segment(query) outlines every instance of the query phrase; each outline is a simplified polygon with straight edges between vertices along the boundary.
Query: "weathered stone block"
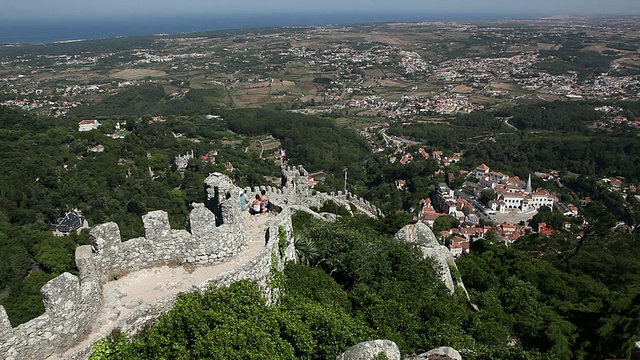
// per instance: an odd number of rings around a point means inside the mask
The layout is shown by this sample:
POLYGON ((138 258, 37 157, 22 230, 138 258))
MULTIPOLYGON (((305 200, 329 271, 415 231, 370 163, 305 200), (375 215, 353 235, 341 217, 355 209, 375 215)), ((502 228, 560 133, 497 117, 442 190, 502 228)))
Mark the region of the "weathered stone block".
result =
POLYGON ((75 276, 67 272, 65 272, 45 284, 41 289, 45 310, 51 317, 64 317, 70 309, 80 298, 80 283, 78 277, 75 276))
POLYGON ((229 225, 234 224, 240 227, 235 231, 244 231, 244 228, 242 218, 241 210, 236 201, 227 200, 229 201, 222 202, 220 206, 221 210, 222 218, 222 223, 229 225))
POLYGON ((159 210, 157 211, 153 211, 147 214, 142 217, 143 222, 145 231, 145 237, 150 240, 161 239, 169 236, 170 232, 170 225, 168 217, 168 213, 164 211, 159 210))
POLYGON ((214 214, 201 203, 192 203, 193 209, 190 214, 190 221, 191 231, 192 235, 199 239, 200 238, 212 236, 216 233, 216 218, 214 214))
POLYGON ((5 339, 13 335, 13 329, 5 310, 5 309, 1 304, 0 306, 0 339, 5 339))
POLYGON ((342 354, 337 356, 335 360, 372 360, 381 354, 385 354, 388 360, 400 360, 401 355, 398 346, 393 342, 389 340, 374 340, 357 344, 347 350, 342 354))
POLYGON ((103 254, 120 245, 121 243, 121 238, 119 228, 117 224, 113 222, 104 224, 98 225, 92 228, 89 234, 92 241, 92 245, 93 251, 97 254, 103 254))
POLYGON ((96 278, 98 275, 95 269, 95 261, 93 258, 93 253, 91 245, 83 245, 75 249, 75 261, 77 266, 79 270, 80 277, 83 281, 86 279, 96 278))

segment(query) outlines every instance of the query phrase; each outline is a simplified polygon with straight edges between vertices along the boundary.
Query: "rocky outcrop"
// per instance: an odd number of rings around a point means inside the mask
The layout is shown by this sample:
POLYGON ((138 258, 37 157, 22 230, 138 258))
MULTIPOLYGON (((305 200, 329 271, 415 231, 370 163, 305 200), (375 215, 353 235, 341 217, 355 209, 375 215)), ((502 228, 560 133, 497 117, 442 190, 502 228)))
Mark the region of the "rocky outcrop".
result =
MULTIPOLYGON (((348 349, 342 354, 337 356, 335 360, 373 360, 378 358, 383 355, 390 360, 400 360, 401 356, 399 348, 393 341, 387 340, 374 340, 365 342, 359 343, 348 349)), ((410 355, 403 360, 462 360, 461 354, 457 350, 450 347, 439 347, 417 355, 410 355)))
POLYGON ((336 357, 336 360, 372 360, 383 354, 390 360, 400 360, 401 356, 398 346, 393 342, 389 340, 374 340, 357 344, 347 350, 342 354, 336 357))
POLYGON ((442 281, 447 287, 452 294, 455 290, 455 286, 458 285, 464 287, 461 280, 454 280, 450 268, 458 269, 454 259, 448 248, 440 243, 430 228, 425 223, 417 222, 419 223, 407 225, 400 230, 395 236, 397 240, 416 244, 422 251, 424 257, 433 259, 435 268, 439 273, 442 281))
POLYGON ((440 348, 433 349, 428 352, 406 358, 405 360, 462 360, 461 354, 457 350, 450 347, 438 347, 440 348))

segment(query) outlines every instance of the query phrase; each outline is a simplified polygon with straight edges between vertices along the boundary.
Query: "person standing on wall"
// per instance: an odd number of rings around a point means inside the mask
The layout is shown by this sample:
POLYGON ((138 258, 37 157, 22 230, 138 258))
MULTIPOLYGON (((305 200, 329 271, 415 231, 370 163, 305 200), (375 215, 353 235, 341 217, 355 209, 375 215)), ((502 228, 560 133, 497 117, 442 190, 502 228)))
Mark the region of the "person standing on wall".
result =
POLYGON ((261 207, 261 211, 264 213, 268 212, 269 198, 266 194, 266 192, 265 190, 261 190, 261 194, 260 199, 262 203, 261 207))

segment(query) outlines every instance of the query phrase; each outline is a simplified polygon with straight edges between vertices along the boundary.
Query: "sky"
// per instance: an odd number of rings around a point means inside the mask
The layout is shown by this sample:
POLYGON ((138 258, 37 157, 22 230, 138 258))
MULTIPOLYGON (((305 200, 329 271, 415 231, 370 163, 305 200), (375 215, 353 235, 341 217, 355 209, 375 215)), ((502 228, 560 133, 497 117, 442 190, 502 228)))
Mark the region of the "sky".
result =
POLYGON ((327 13, 365 11, 372 12, 449 13, 455 13, 543 15, 592 15, 609 14, 640 15, 640 0, 393 0, 330 0, 314 1, 292 0, 130 0, 9 0, 3 2, 0 20, 45 19, 58 20, 62 19, 93 18, 120 18, 146 16, 222 15, 227 14, 258 13, 262 14, 293 13, 327 13))

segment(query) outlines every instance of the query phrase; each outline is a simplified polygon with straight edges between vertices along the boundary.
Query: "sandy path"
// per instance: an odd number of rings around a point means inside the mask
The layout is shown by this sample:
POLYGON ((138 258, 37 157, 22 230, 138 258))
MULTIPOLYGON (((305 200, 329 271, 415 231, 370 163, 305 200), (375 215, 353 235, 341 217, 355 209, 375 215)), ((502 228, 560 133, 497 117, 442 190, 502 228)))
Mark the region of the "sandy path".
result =
POLYGON ((265 233, 269 221, 274 219, 276 215, 264 214, 253 216, 243 211, 243 219, 245 226, 246 245, 240 254, 223 263, 205 266, 194 266, 190 265, 173 267, 164 266, 140 270, 126 275, 115 281, 111 281, 103 285, 103 305, 92 332, 87 338, 63 354, 54 354, 47 359, 51 360, 68 358, 75 352, 108 335, 117 323, 121 319, 139 308, 165 300, 179 293, 189 290, 191 286, 200 284, 222 273, 245 264, 260 253, 264 246, 265 233))

